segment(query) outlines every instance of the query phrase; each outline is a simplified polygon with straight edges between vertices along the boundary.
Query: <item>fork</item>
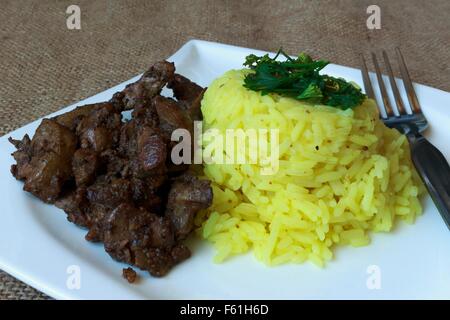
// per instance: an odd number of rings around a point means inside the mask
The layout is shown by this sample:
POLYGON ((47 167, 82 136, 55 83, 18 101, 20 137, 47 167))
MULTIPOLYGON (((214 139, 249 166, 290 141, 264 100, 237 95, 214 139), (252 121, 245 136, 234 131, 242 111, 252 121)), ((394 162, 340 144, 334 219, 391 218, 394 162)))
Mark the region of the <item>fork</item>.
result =
MULTIPOLYGON (((396 129, 406 136, 410 144, 411 156, 413 162, 426 187, 448 228, 450 229, 450 167, 442 153, 428 141, 423 137, 422 132, 426 130, 428 126, 427 121, 422 111, 416 95, 402 54, 399 48, 396 48, 396 53, 403 82, 411 109, 411 114, 406 110, 405 105, 402 99, 394 77, 387 53, 383 50, 382 54, 384 62, 388 75, 398 114, 395 113, 387 92, 385 84, 383 80, 376 55, 372 52, 372 59, 382 100, 382 104, 377 104, 380 111, 384 110, 386 115, 380 112, 380 117, 387 126, 396 129)), ((362 74, 365 90, 368 97, 376 101, 375 96, 368 72, 366 62, 363 55, 361 55, 362 65, 362 74)))

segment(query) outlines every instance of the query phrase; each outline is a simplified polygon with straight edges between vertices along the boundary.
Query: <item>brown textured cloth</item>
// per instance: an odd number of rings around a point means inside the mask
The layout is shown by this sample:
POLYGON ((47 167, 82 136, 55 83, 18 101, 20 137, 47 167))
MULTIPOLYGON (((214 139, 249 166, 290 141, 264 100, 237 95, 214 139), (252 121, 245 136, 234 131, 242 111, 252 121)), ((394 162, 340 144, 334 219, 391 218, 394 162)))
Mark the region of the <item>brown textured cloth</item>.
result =
MULTIPOLYGON (((56 1, 31 1, 3 0, 0 12, 0 136, 29 122, 108 88, 144 71, 152 62, 169 56, 188 40, 195 38, 273 51, 281 46, 292 55, 304 51, 339 64, 359 67, 358 53, 384 48, 392 53, 394 47, 401 46, 414 81, 450 91, 450 18, 450 0, 425 1, 421 0, 373 1, 358 0, 308 1, 291 0, 277 1, 215 1, 211 0, 155 1, 142 0, 126 1, 84 0, 56 1), (366 26, 366 7, 374 2, 381 7, 381 30, 368 30, 366 26), (81 30, 67 30, 65 10, 72 3, 81 7, 81 30)), ((45 296, 0 271, 0 299, 39 299, 45 296)))

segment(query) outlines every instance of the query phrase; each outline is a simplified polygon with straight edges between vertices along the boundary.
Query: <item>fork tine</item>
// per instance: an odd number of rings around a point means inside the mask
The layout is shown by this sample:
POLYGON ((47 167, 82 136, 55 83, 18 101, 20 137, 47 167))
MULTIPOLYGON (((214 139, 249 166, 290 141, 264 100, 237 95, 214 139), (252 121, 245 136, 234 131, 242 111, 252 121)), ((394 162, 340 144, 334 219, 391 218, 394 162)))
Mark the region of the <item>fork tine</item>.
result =
POLYGON ((396 83, 391 66, 388 56, 385 50, 382 51, 382 52, 386 68, 387 69, 390 82, 393 93, 395 98, 396 104, 398 110, 400 115, 403 115, 407 113, 405 108, 396 83))
POLYGON ((376 74, 378 81, 384 106, 387 116, 389 117, 394 115, 389 99, 384 83, 378 63, 376 56, 372 51, 372 58, 376 73, 376 74))
POLYGON ((362 71, 363 80, 365 91, 368 97, 375 100, 375 96, 373 90, 373 89, 368 72, 366 62, 363 55, 361 53, 361 58, 362 68, 361 73, 362 71))
POLYGON ((399 61, 400 69, 402 75, 403 81, 411 108, 412 108, 413 112, 417 113, 421 113, 422 112, 414 89, 412 83, 410 76, 408 71, 402 54, 399 47, 396 47, 396 51, 398 60, 399 61))

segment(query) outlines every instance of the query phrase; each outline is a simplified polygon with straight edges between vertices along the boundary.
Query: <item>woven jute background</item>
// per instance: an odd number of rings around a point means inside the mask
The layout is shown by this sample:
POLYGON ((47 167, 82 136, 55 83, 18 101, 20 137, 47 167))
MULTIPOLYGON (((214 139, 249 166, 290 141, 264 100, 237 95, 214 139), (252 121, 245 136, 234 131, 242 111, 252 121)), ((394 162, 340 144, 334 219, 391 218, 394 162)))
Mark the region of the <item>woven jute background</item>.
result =
MULTIPOLYGON (((359 54, 385 49, 391 54, 396 46, 401 46, 414 81, 450 91, 450 0, 376 0, 337 0, 309 1, 291 0, 223 1, 203 0, 163 1, 141 0, 126 1, 84 0, 2 0, 0 12, 0 136, 29 122, 108 88, 144 71, 151 63, 169 56, 188 40, 195 38, 266 50, 275 51, 281 46, 292 55, 303 51, 339 64, 359 67, 359 54), (69 30, 66 25, 66 8, 74 3, 81 8, 81 30, 69 30), (381 30, 369 30, 366 25, 367 16, 366 9, 370 4, 377 4, 381 9, 381 30)), ((48 297, 0 271, 0 299, 40 299, 48 297)))

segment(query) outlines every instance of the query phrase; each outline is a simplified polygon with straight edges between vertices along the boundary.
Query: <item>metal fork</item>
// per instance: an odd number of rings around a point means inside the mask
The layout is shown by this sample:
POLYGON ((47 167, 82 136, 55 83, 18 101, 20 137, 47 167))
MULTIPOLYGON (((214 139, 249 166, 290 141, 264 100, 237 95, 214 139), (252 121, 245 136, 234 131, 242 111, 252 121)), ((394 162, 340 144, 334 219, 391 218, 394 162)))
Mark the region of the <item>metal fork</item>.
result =
MULTIPOLYGON (((403 56, 399 48, 396 48, 397 59, 399 64, 402 78, 411 109, 412 113, 408 112, 402 99, 394 77, 387 53, 383 50, 382 55, 388 75, 398 114, 395 113, 389 98, 381 73, 377 58, 373 52, 371 55, 375 70, 382 99, 382 104, 378 104, 378 108, 385 111, 386 116, 380 112, 380 116, 387 126, 396 129, 407 136, 411 149, 411 157, 414 164, 447 226, 450 230, 450 167, 442 153, 428 141, 421 134, 428 126, 427 120, 423 114, 412 84, 403 56)), ((366 62, 363 55, 361 55, 362 65, 362 74, 366 93, 369 98, 376 100, 368 72, 366 62)))

